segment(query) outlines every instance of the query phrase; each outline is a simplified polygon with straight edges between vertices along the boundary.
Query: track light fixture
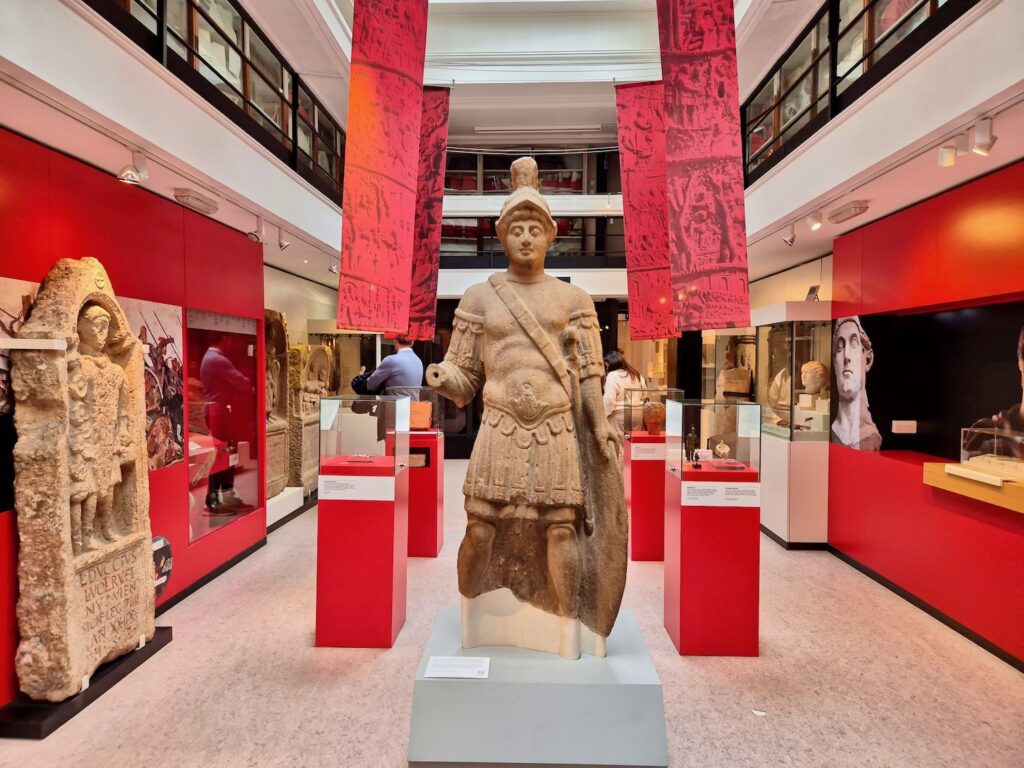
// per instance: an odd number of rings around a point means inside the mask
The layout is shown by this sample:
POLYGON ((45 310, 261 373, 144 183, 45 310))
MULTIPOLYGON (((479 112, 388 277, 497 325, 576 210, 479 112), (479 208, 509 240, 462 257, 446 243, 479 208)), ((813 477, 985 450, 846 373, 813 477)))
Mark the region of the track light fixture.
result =
POLYGON ((869 209, 869 202, 865 200, 854 200, 828 213, 827 218, 833 224, 838 224, 863 214, 869 209))
POLYGON ((938 152, 938 165, 941 167, 952 167, 956 162, 956 149, 953 144, 940 146, 938 152))
POLYGON ((131 155, 132 159, 130 164, 125 166, 118 175, 117 179, 123 183, 135 186, 139 185, 149 178, 148 166, 146 157, 144 153, 140 151, 132 151, 131 155))
POLYGON ((329 271, 334 274, 338 275, 340 270, 340 266, 338 262, 337 262, 332 258, 330 262, 329 271))
POLYGON ((254 230, 247 233, 247 237, 254 242, 261 243, 265 242, 264 222, 262 216, 258 215, 256 221, 256 227, 254 230))
POLYGON ((811 231, 816 231, 822 228, 823 222, 823 216, 821 211, 815 211, 804 220, 811 231))
POLYGON ((291 241, 285 239, 285 233, 283 229, 279 228, 278 248, 282 251, 286 250, 291 244, 291 241))
POLYGON ((794 245, 796 238, 795 228, 793 224, 790 224, 782 238, 783 242, 788 246, 791 247, 794 245))
POLYGON ((219 206, 216 200, 206 197, 198 192, 189 188, 175 188, 173 191, 174 198, 180 204, 191 209, 207 215, 211 215, 217 212, 219 206))
POLYGON ((988 156, 997 139, 992 132, 992 118, 984 118, 976 123, 974 127, 974 140, 971 146, 971 150, 975 153, 982 156, 988 156))

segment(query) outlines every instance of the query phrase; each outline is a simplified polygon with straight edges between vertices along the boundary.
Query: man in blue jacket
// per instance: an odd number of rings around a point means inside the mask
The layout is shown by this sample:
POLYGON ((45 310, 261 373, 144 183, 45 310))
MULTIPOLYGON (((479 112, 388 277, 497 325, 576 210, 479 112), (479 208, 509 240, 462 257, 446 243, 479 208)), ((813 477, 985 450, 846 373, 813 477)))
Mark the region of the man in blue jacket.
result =
POLYGON ((397 351, 383 359, 380 365, 367 381, 368 391, 384 393, 387 388, 395 388, 392 394, 409 396, 411 400, 419 400, 418 389, 422 386, 424 369, 423 364, 412 349, 412 340, 400 337, 395 340, 397 351))

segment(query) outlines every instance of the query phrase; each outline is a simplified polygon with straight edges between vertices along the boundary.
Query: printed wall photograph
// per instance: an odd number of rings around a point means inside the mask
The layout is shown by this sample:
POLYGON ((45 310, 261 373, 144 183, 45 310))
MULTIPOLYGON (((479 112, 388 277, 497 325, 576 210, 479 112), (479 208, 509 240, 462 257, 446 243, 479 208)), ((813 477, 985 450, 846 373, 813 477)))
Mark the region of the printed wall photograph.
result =
MULTIPOLYGON (((15 437, 13 414, 14 402, 11 384, 10 357, 6 350, 0 349, 0 512, 13 508, 13 448, 15 437)), ((0 282, 0 338, 13 338, 26 319, 39 287, 37 283, 11 279, 5 279, 0 282)))
POLYGON ((133 332, 144 344, 147 423, 146 428, 149 467, 151 471, 173 465, 184 459, 184 391, 182 345, 182 312, 180 307, 152 302, 121 298, 121 303, 133 332))

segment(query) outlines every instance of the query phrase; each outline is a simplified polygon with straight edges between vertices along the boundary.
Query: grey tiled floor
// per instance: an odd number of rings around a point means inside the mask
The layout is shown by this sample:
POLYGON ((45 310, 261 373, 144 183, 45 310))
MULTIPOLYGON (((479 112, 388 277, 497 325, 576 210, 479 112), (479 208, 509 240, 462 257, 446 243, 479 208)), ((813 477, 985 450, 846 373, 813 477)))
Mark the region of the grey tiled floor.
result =
MULTIPOLYGON (((749 766, 1021 768, 1024 764, 1024 676, 826 553, 786 551, 762 538, 761 657, 754 659, 678 657, 661 624, 661 564, 630 564, 625 607, 635 612, 664 684, 671 765, 734 768, 749 766)), ((268 545, 161 617, 160 623, 174 625, 174 642, 45 742, 0 742, 0 765, 5 768, 159 766, 405 766, 413 676, 437 608, 458 602, 453 563, 465 521, 459 489, 466 462, 448 462, 445 546, 439 559, 410 561, 408 621, 391 650, 314 649, 313 643, 316 513, 311 511, 270 535, 268 545)))

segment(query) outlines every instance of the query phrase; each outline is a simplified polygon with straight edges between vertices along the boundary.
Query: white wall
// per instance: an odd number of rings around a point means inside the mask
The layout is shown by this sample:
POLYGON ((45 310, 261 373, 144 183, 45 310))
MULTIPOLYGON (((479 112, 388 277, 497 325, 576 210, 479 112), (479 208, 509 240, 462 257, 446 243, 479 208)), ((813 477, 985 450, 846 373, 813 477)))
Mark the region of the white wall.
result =
POLYGON ((334 319, 337 313, 337 291, 281 271, 264 265, 264 307, 285 314, 290 344, 307 343, 307 322, 311 319, 334 319))
POLYGON ((810 286, 820 285, 818 296, 820 301, 830 301, 832 297, 832 269, 833 257, 830 255, 816 260, 750 283, 750 300, 752 309, 770 306, 789 301, 804 301, 810 286))

